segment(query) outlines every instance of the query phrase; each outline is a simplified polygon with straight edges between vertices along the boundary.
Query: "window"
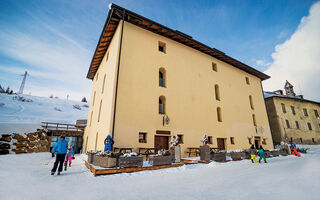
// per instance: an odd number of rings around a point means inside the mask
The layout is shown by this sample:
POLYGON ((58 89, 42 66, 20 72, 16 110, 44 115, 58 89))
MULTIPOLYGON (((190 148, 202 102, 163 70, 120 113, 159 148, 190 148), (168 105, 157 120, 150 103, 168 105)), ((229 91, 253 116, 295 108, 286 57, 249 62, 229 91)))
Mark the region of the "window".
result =
POLYGON ((301 137, 300 139, 301 145, 303 143, 303 139, 301 137))
POLYGON ((102 103, 102 99, 100 102, 99 108, 98 119, 98 123, 100 120, 101 109, 102 103))
POLYGON ((281 103, 283 113, 287 113, 286 112, 285 104, 281 103))
POLYGON ((290 139, 290 143, 293 142, 293 138, 291 136, 290 139))
POLYGON ((139 143, 147 143, 147 139, 146 141, 147 136, 146 138, 147 133, 143 132, 139 132, 139 143))
POLYGON ((266 142, 266 139, 263 139, 262 144, 264 145, 268 144, 266 142))
POLYGON ((96 81, 98 81, 99 72, 98 74, 97 72, 96 77, 96 81))
POLYGON ((290 124, 288 120, 286 120, 287 129, 288 128, 290 128, 290 124))
POLYGON ((105 82, 106 76, 106 73, 104 76, 102 88, 102 95, 104 91, 105 82))
POLYGON ((166 44, 164 43, 159 41, 158 50, 161 52, 166 53, 166 44))
POLYGON ((96 90, 94 93, 92 104, 93 107, 94 105, 96 93, 96 90))
POLYGON ((250 144, 252 144, 252 138, 248 138, 249 145, 250 144))
POLYGON ((106 57, 106 63, 108 61, 109 53, 110 52, 107 52, 106 57))
POLYGON ((311 130, 312 130, 311 122, 310 124, 308 121, 307 126, 308 124, 308 129, 311 130))
POLYGON ((212 136, 208 136, 208 144, 213 144, 212 136))
POLYGON ((217 72, 217 64, 213 62, 212 63, 212 70, 216 72, 217 72))
POLYGON ((319 118, 319 115, 317 110, 314 110, 315 116, 317 118, 319 118))
POLYGON ((255 126, 257 126, 255 114, 252 114, 253 124, 255 126))
POLYGON ((160 96, 159 99, 159 114, 165 114, 165 108, 166 100, 164 96, 160 96))
POLYGON ((298 121, 295 121, 296 125, 296 128, 299 129, 300 129, 298 121))
POLYGON ((166 72, 164 68, 160 68, 159 73, 159 86, 161 87, 165 87, 166 81, 165 82, 166 78, 166 72))
POLYGON ((306 108, 303 108, 304 114, 306 116, 308 116, 308 113, 306 108))
POLYGON ((251 109, 254 110, 253 102, 252 97, 253 96, 249 95, 249 100, 251 109))
POLYGON ((312 137, 312 142, 315 143, 314 137, 313 139, 312 137))
POLYGON ((220 102, 220 94, 219 87, 216 83, 215 88, 215 92, 216 100, 219 100, 220 102))
POLYGON ((230 142, 231 144, 235 144, 234 139, 234 137, 230 137, 230 142))
POLYGON ((246 83, 248 85, 250 85, 250 82, 248 77, 245 77, 246 83))
POLYGON ((217 118, 219 122, 222 122, 221 109, 219 106, 217 109, 217 118))
POLYGON ((295 109, 294 106, 291 106, 292 114, 295 115, 296 115, 295 109))
POLYGON ((178 144, 183 144, 184 139, 183 141, 183 135, 182 134, 178 134, 177 136, 179 139, 178 144))

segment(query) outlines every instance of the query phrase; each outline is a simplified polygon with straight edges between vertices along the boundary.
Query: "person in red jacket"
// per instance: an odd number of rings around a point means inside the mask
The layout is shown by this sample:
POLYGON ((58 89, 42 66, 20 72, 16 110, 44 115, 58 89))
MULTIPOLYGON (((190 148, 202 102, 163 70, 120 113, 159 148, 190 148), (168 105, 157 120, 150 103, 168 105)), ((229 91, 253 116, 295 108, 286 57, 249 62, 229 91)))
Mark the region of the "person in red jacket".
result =
POLYGON ((299 157, 302 156, 297 152, 295 143, 292 141, 291 144, 291 146, 290 146, 292 154, 299 157))

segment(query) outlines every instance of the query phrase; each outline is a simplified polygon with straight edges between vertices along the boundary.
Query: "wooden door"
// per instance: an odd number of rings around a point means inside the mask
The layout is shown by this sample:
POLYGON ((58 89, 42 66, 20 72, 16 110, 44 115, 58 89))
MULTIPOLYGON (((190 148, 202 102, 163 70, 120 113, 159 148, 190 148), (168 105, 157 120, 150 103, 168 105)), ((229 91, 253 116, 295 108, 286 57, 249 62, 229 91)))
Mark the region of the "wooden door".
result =
POLYGON ((223 138, 217 138, 217 145, 219 150, 225 150, 225 139, 223 138))
POLYGON ((156 148, 158 150, 164 149, 168 150, 169 148, 169 137, 167 136, 155 136, 154 144, 154 148, 156 148))
POLYGON ((260 148, 260 137, 255 137, 255 148, 258 149, 260 148))

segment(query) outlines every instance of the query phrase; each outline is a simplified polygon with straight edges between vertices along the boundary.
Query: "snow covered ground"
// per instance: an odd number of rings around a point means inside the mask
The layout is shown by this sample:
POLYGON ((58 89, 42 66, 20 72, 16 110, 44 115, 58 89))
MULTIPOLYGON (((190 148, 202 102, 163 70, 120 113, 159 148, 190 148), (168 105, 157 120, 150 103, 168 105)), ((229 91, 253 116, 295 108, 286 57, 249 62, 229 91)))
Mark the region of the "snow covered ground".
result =
POLYGON ((75 123, 79 119, 87 119, 88 111, 87 103, 76 101, 43 97, 39 97, 28 95, 14 95, 0 94, 0 133, 23 133, 36 131, 37 128, 40 128, 41 122, 46 121, 50 122, 71 123, 75 123), (75 109, 72 105, 79 105, 79 109, 75 109), (19 97, 25 98, 23 102, 21 98, 19 99, 19 97))
POLYGON ((87 159, 85 155, 76 156, 72 167, 59 176, 51 176, 50 171, 54 161, 50 153, 38 153, 0 156, 0 199, 13 200, 21 199, 32 200, 44 199, 48 200, 65 199, 104 199, 188 199, 223 199, 234 200, 243 199, 248 200, 252 199, 261 200, 287 199, 294 200, 319 200, 320 176, 320 145, 307 147, 311 149, 308 154, 303 154, 300 158, 292 156, 269 158, 267 164, 253 164, 247 160, 234 162, 188 165, 183 167, 151 171, 146 171, 128 174, 122 174, 94 177, 84 165, 83 159, 87 159))

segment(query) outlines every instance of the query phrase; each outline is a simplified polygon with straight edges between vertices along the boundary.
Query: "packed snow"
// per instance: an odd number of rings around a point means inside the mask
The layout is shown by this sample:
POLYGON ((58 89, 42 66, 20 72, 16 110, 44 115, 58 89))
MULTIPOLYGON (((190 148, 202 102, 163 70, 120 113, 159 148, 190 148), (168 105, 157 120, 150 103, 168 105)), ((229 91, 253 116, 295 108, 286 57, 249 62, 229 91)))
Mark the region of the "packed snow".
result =
POLYGON ((268 163, 253 163, 249 160, 235 161, 224 163, 213 162, 209 164, 199 164, 187 165, 176 168, 101 176, 94 177, 90 171, 85 167, 84 162, 86 155, 77 155, 71 167, 60 175, 51 176, 50 172, 54 161, 50 153, 38 153, 0 156, 0 199, 13 200, 20 199, 45 200, 68 199, 93 199, 97 200, 116 199, 196 199, 222 199, 247 200, 251 199, 266 200, 282 199, 299 200, 303 199, 314 200, 319 200, 320 176, 320 146, 304 146, 310 148, 307 154, 303 154, 299 157, 291 156, 283 156, 267 159, 268 163))
POLYGON ((0 133, 23 133, 36 131, 37 128, 40 128, 41 122, 45 121, 49 122, 70 123, 74 124, 78 119, 87 119, 88 111, 88 103, 63 99, 50 98, 44 97, 39 97, 28 95, 14 95, 0 94, 0 133))

